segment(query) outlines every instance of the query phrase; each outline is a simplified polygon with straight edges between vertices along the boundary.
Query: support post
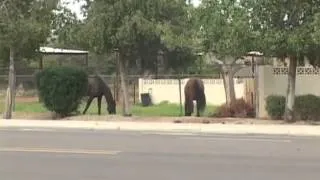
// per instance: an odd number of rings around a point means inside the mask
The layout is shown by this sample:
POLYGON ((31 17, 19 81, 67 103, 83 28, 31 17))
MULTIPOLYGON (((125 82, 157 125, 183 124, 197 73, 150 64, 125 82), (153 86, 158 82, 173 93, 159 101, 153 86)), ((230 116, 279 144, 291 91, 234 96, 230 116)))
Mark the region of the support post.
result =
POLYGON ((256 108, 255 113, 256 118, 260 117, 259 116, 259 86, 258 88, 259 80, 259 73, 258 64, 256 60, 255 69, 255 110, 256 108))
POLYGON ((134 80, 133 82, 133 104, 136 104, 136 96, 135 98, 136 92, 136 85, 134 80))
POLYGON ((89 70, 88 63, 88 57, 89 59, 88 54, 86 54, 85 57, 85 65, 87 70, 89 70))
POLYGON ((179 94, 180 108, 180 116, 184 115, 183 114, 182 109, 182 99, 181 86, 181 79, 179 75, 178 79, 179 87, 179 94))
POLYGON ((39 69, 42 70, 43 70, 43 56, 44 55, 40 54, 39 63, 39 69))

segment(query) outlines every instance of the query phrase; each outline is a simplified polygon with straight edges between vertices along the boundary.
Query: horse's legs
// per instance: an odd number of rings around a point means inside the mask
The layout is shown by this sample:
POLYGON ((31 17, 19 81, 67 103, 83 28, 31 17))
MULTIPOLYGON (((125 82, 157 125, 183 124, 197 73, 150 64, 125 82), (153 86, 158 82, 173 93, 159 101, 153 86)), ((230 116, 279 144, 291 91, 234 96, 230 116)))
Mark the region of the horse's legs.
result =
POLYGON ((186 99, 184 104, 185 112, 185 116, 188 116, 189 113, 187 112, 189 112, 188 109, 187 105, 188 107, 187 101, 186 99))
POLYGON ((192 100, 190 100, 186 98, 185 103, 185 116, 191 116, 191 115, 193 111, 193 105, 192 100))
POLYGON ((97 97, 98 99, 97 103, 98 101, 98 113, 100 116, 101 112, 101 104, 102 96, 99 96, 97 97))
POLYGON ((85 108, 83 112, 83 114, 85 114, 91 103, 94 98, 95 97, 91 97, 91 95, 88 100, 85 108))
POLYGON ((196 116, 199 117, 200 117, 200 110, 199 106, 200 108, 199 104, 199 100, 197 100, 196 103, 197 111, 196 116))

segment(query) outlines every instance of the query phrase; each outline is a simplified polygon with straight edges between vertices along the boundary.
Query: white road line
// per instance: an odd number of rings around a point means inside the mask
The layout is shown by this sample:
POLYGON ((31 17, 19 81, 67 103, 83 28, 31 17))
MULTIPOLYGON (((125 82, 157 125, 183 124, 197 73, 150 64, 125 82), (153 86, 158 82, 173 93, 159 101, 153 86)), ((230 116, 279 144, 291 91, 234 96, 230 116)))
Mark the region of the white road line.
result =
POLYGON ((24 128, 20 129, 17 130, 21 131, 25 131, 40 132, 52 132, 57 130, 54 129, 50 129, 52 128, 48 129, 50 128, 24 128))
POLYGON ((180 137, 180 139, 198 140, 213 141, 248 141, 265 142, 276 142, 291 143, 292 141, 288 139, 274 139, 258 138, 235 138, 219 137, 180 137))
POLYGON ((46 148, 37 148, 19 147, 2 147, 1 149, 0 147, 0 152, 29 152, 48 153, 56 153, 75 154, 83 154, 102 155, 115 155, 121 152, 122 151, 115 151, 101 150, 97 150, 79 149, 64 149, 46 148))
POLYGON ((218 135, 220 134, 215 135, 203 134, 193 133, 173 132, 141 132, 141 134, 152 135, 166 135, 185 136, 190 136, 188 137, 178 137, 181 139, 199 140, 226 141, 248 141, 267 142, 281 142, 290 143, 293 141, 289 139, 280 139, 272 138, 260 135, 261 136, 254 136, 256 137, 245 135, 240 135, 236 137, 225 135, 218 135))
POLYGON ((170 135, 185 136, 193 136, 198 134, 183 132, 140 132, 141 134, 148 135, 170 135))
POLYGON ((24 131, 39 132, 54 132, 58 130, 51 128, 16 128, 12 129, 4 128, 0 128, 0 131, 10 132, 15 131, 24 131))

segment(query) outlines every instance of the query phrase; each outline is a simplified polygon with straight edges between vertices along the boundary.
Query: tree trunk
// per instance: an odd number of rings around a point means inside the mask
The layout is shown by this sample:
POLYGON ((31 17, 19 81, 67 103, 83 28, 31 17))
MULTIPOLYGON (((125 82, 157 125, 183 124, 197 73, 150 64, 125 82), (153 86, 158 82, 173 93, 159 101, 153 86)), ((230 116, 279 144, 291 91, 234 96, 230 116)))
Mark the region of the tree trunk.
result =
POLYGON ((222 69, 223 75, 223 79, 225 90, 226 100, 226 104, 230 107, 236 100, 234 85, 233 74, 232 69, 228 67, 223 67, 223 71, 222 69))
POLYGON ((131 116, 129 104, 128 91, 127 87, 126 74, 126 67, 127 69, 126 65, 125 67, 126 63, 124 58, 120 53, 119 66, 121 85, 122 92, 123 104, 123 116, 131 116))
POLYGON ((287 121, 294 121, 294 112, 295 94, 296 75, 297 59, 297 57, 296 56, 292 56, 291 55, 290 60, 288 75, 288 83, 286 97, 286 98, 285 117, 283 118, 287 121))
POLYGON ((15 96, 15 75, 14 62, 15 50, 12 46, 10 49, 10 57, 9 70, 8 85, 5 104, 5 109, 3 117, 5 119, 11 119, 12 117, 12 113, 14 104, 15 96))

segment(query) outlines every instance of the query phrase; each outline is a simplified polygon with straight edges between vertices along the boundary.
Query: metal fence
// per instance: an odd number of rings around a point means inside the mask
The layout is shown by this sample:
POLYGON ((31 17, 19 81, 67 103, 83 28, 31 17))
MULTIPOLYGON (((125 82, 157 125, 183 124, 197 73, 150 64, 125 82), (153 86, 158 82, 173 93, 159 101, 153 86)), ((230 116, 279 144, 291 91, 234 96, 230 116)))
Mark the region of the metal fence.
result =
MULTIPOLYGON (((16 96, 37 96, 37 93, 35 79, 33 75, 16 75, 16 96)), ((120 90, 120 83, 115 76, 102 75, 103 78, 110 88, 117 102, 121 102, 122 98, 120 90)), ((128 77, 127 80, 130 102, 134 104, 138 102, 138 78, 134 77, 128 77)), ((8 86, 8 76, 4 75, 0 75, 0 95, 4 95, 8 86)), ((89 76, 90 79, 94 76, 89 76)))
MULTIPOLYGON (((167 75, 163 75, 150 75, 146 76, 136 75, 128 75, 126 79, 128 87, 129 99, 130 103, 134 104, 139 103, 139 78, 154 79, 175 79, 192 77, 209 78, 220 78, 220 75, 198 75, 182 74, 178 75, 174 74, 170 75, 166 74, 167 75)), ((36 97, 37 93, 35 79, 34 75, 29 74, 29 75, 16 74, 16 96, 22 96, 26 97, 27 96, 36 97)), ((112 92, 116 101, 122 103, 122 96, 120 82, 120 77, 115 75, 101 75, 101 76, 111 89, 112 92)), ((8 75, 0 75, 0 96, 5 95, 8 84, 8 75)), ((89 79, 93 77, 93 75, 89 75, 89 79)))

